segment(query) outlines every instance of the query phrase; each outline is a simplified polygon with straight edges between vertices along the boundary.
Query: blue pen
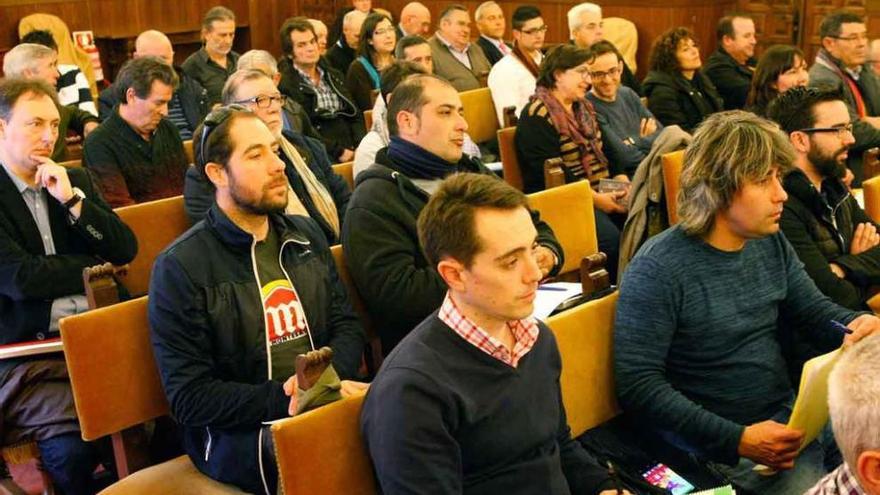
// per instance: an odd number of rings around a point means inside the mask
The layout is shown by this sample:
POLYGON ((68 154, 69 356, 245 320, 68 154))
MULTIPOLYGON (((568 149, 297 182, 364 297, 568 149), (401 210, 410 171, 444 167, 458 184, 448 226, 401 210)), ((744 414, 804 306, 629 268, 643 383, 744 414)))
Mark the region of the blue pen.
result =
POLYGON ((834 320, 830 320, 830 325, 835 329, 845 334, 852 334, 853 332, 852 330, 846 327, 846 326, 839 322, 834 320))
POLYGON ((538 290, 545 291, 565 291, 568 289, 560 287, 544 286, 540 286, 539 285, 538 290))

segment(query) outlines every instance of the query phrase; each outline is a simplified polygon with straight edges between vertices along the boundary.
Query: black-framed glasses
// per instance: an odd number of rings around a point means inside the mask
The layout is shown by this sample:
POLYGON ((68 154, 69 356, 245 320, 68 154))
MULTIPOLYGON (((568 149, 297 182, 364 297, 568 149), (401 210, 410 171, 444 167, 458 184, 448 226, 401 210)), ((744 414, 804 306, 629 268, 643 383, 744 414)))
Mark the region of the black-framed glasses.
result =
POLYGON ((869 37, 866 31, 861 33, 856 33, 851 35, 845 36, 831 36, 831 38, 843 41, 849 41, 847 42, 856 41, 868 41, 869 37))
POLYGON ((851 134, 853 130, 853 126, 852 122, 842 126, 837 127, 815 128, 811 128, 799 129, 798 131, 810 134, 813 133, 829 133, 833 132, 838 134, 836 135, 841 139, 845 138, 847 133, 851 134))
POLYGON ((590 76, 594 79, 599 80, 608 77, 614 78, 618 76, 621 72, 619 66, 615 66, 607 71, 590 71, 590 76))
POLYGON ((228 120, 233 113, 238 111, 251 112, 248 108, 237 103, 233 103, 213 110, 204 118, 202 125, 202 130, 199 142, 199 148, 198 165, 203 169, 207 162, 206 157, 206 146, 207 140, 212 131, 228 120))
POLYGON ((542 25, 542 26, 529 29, 520 31, 527 35, 534 35, 534 34, 546 32, 548 30, 548 26, 546 25, 542 25))
POLYGON ((282 94, 277 94, 275 95, 260 95, 250 98, 233 102, 236 104, 243 105, 252 104, 261 109, 270 108, 273 103, 277 103, 282 107, 286 101, 286 96, 282 94))

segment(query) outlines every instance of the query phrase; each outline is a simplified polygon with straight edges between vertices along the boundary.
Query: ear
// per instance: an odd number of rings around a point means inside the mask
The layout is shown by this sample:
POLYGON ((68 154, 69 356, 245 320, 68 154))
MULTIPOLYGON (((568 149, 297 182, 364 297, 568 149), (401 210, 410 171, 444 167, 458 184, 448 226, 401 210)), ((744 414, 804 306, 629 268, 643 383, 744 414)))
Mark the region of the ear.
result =
POLYGON ((465 283, 466 277, 465 272, 466 270, 462 264, 456 260, 449 258, 445 258, 438 263, 437 270, 441 277, 450 289, 457 292, 464 292, 465 288, 465 283))
POLYGON ((860 483, 867 493, 872 494, 876 494, 880 493, 880 451, 874 450, 868 450, 859 455, 855 469, 857 473, 860 483))
POLYGON ((126 104, 131 104, 134 100, 136 98, 136 94, 134 88, 127 88, 125 92, 125 96, 126 104))
POLYGON ((790 142, 797 152, 802 153, 806 153, 810 151, 811 145, 809 136, 807 133, 796 131, 789 134, 790 142))
POLYGON ((214 162, 208 162, 205 167, 205 173, 208 178, 215 187, 217 189, 224 189, 228 187, 228 176, 225 168, 219 164, 214 162))
POLYGON ((399 111, 396 116, 396 120, 398 128, 398 132, 401 136, 412 134, 417 128, 418 124, 416 115, 407 111, 399 111))
POLYGON ((273 82, 276 87, 280 84, 281 78, 282 77, 280 73, 281 72, 276 72, 273 76, 272 78, 273 82))
POLYGON ((519 42, 522 35, 520 31, 514 29, 513 31, 512 29, 512 36, 514 41, 519 42))
POLYGON ((0 139, 6 138, 5 137, 5 130, 7 125, 7 121, 3 119, 0 119, 0 139))
POLYGON ((833 38, 826 36, 821 39, 821 44, 823 48, 827 51, 830 51, 833 44, 835 40, 833 38))

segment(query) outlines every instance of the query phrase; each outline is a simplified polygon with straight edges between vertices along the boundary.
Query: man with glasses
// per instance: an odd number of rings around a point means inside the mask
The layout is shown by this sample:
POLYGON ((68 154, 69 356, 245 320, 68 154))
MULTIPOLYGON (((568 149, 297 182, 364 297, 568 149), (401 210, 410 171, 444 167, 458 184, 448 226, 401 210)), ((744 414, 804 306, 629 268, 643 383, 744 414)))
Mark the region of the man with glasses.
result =
POLYGON ((756 41, 754 20, 743 15, 728 15, 721 18, 718 24, 716 34, 718 47, 707 60, 704 72, 713 83, 724 101, 725 110, 744 109, 751 84, 752 77, 757 62, 754 57, 756 41))
MULTIPOLYGON (((599 41, 603 40, 604 32, 602 10, 599 5, 592 3, 581 3, 571 8, 567 13, 567 18, 570 34, 570 42, 580 48, 587 49, 599 41)), ((624 60, 623 64, 622 83, 641 96, 642 94, 641 85, 624 60)))
POLYGON ((615 164, 631 178, 642 161, 649 153, 657 137, 664 128, 642 103, 639 96, 631 89, 621 85, 621 77, 623 69, 623 61, 616 49, 609 41, 599 41, 591 49, 594 58, 588 63, 592 82, 592 88, 587 97, 593 105, 602 134, 603 150, 609 161, 615 164))
POLYGON ((853 128, 847 108, 838 92, 799 87, 791 89, 772 102, 768 110, 769 117, 776 121, 788 135, 796 153, 795 170, 785 177, 784 186, 789 198, 783 211, 780 226, 819 289, 837 303, 852 309, 867 309, 865 302, 870 294, 870 287, 880 282, 880 234, 876 225, 858 204, 842 181, 845 173, 848 150, 854 143, 853 128))
POLYGON ((854 186, 860 185, 862 178, 862 154, 864 150, 880 145, 880 83, 867 64, 868 48, 867 28, 864 19, 856 14, 844 11, 836 11, 827 15, 822 21, 820 28, 821 47, 816 57, 815 63, 809 71, 810 85, 817 88, 830 87, 841 91, 854 126, 855 144, 852 146, 848 164, 855 176, 854 186))
MULTIPOLYGON (((195 133, 196 168, 215 189, 215 201, 204 219, 169 246, 156 260, 150 287, 149 316, 153 349, 173 417, 183 426, 184 447, 196 467, 208 476, 251 493, 277 494, 277 470, 271 432, 264 422, 281 419, 365 389, 365 385, 344 381, 357 375, 366 338, 348 301, 324 235, 311 218, 283 213, 292 199, 286 165, 278 156, 279 143, 275 133, 256 115, 243 107, 223 107, 209 114, 195 133)), ((302 445, 305 456, 309 445, 302 445)))
POLYGON ((278 86, 282 93, 298 102, 307 112, 310 120, 321 135, 329 155, 335 162, 347 162, 353 159, 355 149, 365 133, 363 118, 345 84, 343 75, 324 61, 319 55, 316 35, 313 27, 306 17, 293 17, 284 22, 281 29, 281 44, 284 55, 278 65, 281 80, 278 86))
MULTIPOLYGON (((285 98, 277 89, 273 81, 260 70, 241 70, 233 74, 227 81, 222 94, 222 102, 226 105, 234 104, 243 106, 256 114, 269 129, 278 141, 278 155, 284 163, 288 186, 289 200, 284 210, 285 214, 308 216, 316 222, 326 237, 328 244, 338 244, 341 223, 351 194, 345 180, 333 173, 330 162, 320 142, 295 132, 283 130, 282 109, 285 98)), ((190 167, 186 175, 185 195, 187 215, 195 222, 205 217, 214 200, 214 190, 207 178, 194 167, 190 167)))
POLYGON ((542 49, 547 28, 539 8, 529 5, 523 5, 515 10, 512 19, 512 30, 514 46, 510 53, 495 64, 489 74, 488 83, 495 106, 499 124, 504 127, 504 109, 513 105, 516 109, 515 114, 518 116, 535 90, 539 67, 543 59, 542 49))

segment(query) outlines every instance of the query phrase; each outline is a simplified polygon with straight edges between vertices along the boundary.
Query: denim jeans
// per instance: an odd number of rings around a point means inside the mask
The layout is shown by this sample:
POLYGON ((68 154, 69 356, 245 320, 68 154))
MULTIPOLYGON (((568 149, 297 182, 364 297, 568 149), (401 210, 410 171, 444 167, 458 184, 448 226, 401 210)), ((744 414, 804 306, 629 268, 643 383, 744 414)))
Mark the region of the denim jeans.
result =
POLYGON ((54 483, 64 495, 94 494, 96 490, 92 475, 99 462, 97 450, 93 444, 83 441, 79 434, 64 434, 36 442, 40 450, 42 465, 54 483))

